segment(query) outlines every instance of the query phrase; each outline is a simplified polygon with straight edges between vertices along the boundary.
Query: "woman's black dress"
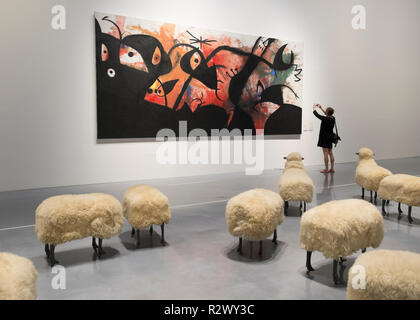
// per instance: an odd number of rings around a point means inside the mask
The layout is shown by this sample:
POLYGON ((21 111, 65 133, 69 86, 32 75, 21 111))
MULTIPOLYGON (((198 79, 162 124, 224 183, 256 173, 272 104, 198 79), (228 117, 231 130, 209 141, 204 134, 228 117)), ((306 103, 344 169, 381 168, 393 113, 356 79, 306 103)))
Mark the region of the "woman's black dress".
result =
POLYGON ((334 135, 333 128, 334 130, 335 122, 335 118, 333 117, 330 118, 325 116, 319 115, 315 109, 313 113, 317 118, 321 120, 320 132, 319 133, 319 138, 317 146, 320 147, 325 148, 332 149, 332 142, 334 135))

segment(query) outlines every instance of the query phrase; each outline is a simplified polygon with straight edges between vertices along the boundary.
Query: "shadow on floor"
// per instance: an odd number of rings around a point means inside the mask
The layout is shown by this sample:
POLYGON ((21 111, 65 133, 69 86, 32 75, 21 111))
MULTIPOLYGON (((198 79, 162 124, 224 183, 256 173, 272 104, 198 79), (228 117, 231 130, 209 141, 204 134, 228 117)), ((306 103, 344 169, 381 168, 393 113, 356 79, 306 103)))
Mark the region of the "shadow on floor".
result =
POLYGON ((340 278, 343 279, 344 284, 339 284, 335 285, 333 279, 333 259, 326 259, 323 263, 316 265, 312 264, 315 270, 310 272, 310 274, 307 273, 306 268, 302 269, 301 273, 303 276, 321 284, 330 287, 338 288, 346 290, 347 286, 348 276, 348 271, 353 264, 354 264, 355 258, 346 258, 346 261, 338 265, 338 273, 340 278))
POLYGON ((407 211, 403 211, 402 215, 400 219, 398 219, 398 212, 393 213, 390 209, 386 209, 387 215, 383 218, 385 219, 405 226, 420 227, 420 220, 412 216, 413 221, 411 225, 408 221, 408 216, 407 211))
POLYGON ((163 247, 170 245, 166 241, 164 246, 161 243, 161 235, 155 231, 153 231, 153 234, 150 234, 149 229, 141 229, 140 232, 140 245, 137 249, 135 242, 135 237, 131 237, 131 231, 124 232, 119 235, 119 237, 122 243, 127 250, 133 251, 137 250, 155 248, 159 248, 163 247))
MULTIPOLYGON (((58 260, 58 264, 67 267, 78 265, 98 260, 98 261, 109 260, 117 257, 120 253, 119 251, 113 248, 105 246, 102 248, 105 252, 99 259, 97 255, 94 251, 92 247, 88 247, 80 249, 76 249, 64 251, 60 251, 60 246, 56 246, 55 255, 56 260, 58 260)), ((46 255, 34 257, 34 263, 42 265, 44 262, 47 267, 48 264, 46 255)))
POLYGON ((253 263, 263 262, 271 260, 278 256, 282 254, 287 245, 286 243, 278 240, 275 245, 270 238, 263 241, 263 249, 261 257, 259 254, 259 241, 252 242, 252 241, 243 240, 242 249, 242 255, 237 251, 238 247, 238 242, 236 242, 234 246, 229 248, 225 253, 228 258, 235 261, 253 263))

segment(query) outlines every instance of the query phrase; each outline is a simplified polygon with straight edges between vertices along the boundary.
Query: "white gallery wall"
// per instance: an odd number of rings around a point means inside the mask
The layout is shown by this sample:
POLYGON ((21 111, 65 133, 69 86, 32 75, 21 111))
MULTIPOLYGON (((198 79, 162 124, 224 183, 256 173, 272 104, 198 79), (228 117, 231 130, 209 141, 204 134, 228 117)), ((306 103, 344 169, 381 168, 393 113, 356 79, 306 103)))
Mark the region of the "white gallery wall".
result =
POLYGON ((420 1, 416 0, 309 0, 305 1, 287 0, 176 0, 147 1, 139 0, 53 0, 15 0, 0 2, 0 191, 56 186, 208 174, 244 170, 242 165, 160 165, 155 158, 155 153, 160 144, 155 142, 134 142, 98 144, 96 140, 96 95, 94 29, 93 11, 104 12, 161 21, 304 42, 304 89, 303 126, 313 124, 313 131, 304 131, 299 139, 274 139, 265 141, 265 169, 278 168, 283 165, 282 157, 293 150, 304 154, 306 165, 322 163, 321 151, 316 146, 320 122, 312 116, 312 103, 317 102, 335 108, 342 142, 335 151, 337 162, 355 161, 354 152, 364 145, 373 148, 378 159, 420 156, 419 128, 420 116, 420 1), (66 9, 66 30, 57 31, 51 28, 51 7, 61 3, 66 9), (367 30, 353 30, 351 7, 357 4, 365 5, 367 12, 367 30))

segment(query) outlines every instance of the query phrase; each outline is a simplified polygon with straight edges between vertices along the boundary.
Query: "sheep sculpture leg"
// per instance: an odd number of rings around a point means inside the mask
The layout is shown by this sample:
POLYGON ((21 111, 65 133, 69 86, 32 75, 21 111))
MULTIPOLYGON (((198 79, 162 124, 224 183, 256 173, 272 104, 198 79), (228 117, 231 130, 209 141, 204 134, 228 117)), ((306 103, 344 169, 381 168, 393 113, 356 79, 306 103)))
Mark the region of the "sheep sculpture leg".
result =
POLYGON ((242 253, 242 243, 243 241, 241 236, 239 239, 239 245, 237 250, 241 255, 242 253))
POLYGON ((102 244, 103 242, 103 239, 101 238, 99 238, 99 244, 98 251, 98 255, 99 259, 103 254, 107 253, 103 250, 102 244))
POLYGON ((45 244, 45 249, 44 247, 47 259, 49 259, 50 252, 49 248, 49 244, 45 244))
POLYGON ((385 216, 387 214, 385 210, 385 208, 386 200, 382 200, 382 215, 385 216))
POLYGON ((164 231, 164 225, 166 224, 162 223, 161 228, 161 243, 164 247, 165 244, 164 231))
POLYGON ((262 256, 263 248, 263 242, 261 239, 259 242, 259 256, 262 256))
POLYGON ((307 255, 306 262, 307 273, 309 274, 309 272, 316 270, 312 267, 311 262, 312 251, 307 251, 307 255))
POLYGON ((92 248, 94 249, 95 253, 97 253, 98 245, 97 247, 96 238, 94 237, 92 237, 92 248))
POLYGON ((375 191, 374 198, 374 202, 376 205, 377 201, 377 194, 378 196, 377 191, 375 191))
POLYGON ((53 267, 54 265, 59 263, 60 262, 55 259, 55 245, 49 244, 51 245, 46 244, 45 247, 45 248, 47 255, 47 259, 50 266, 53 267))
POLYGON ((99 238, 98 237, 99 243, 99 247, 96 242, 96 238, 94 237, 92 237, 92 246, 95 252, 99 258, 104 254, 105 254, 105 252, 102 247, 102 245, 103 239, 99 238))
POLYGON ((373 192, 374 191, 370 190, 370 202, 373 203, 373 192))
POLYGON ((134 237, 135 233, 135 228, 132 228, 131 233, 131 237, 134 237))
POLYGON ((365 190, 362 186, 362 194, 361 198, 364 199, 365 194, 365 190))
POLYGON ((399 202, 398 207, 398 213, 401 214, 403 212, 401 208, 401 202, 399 202))
POLYGON ((287 215, 288 208, 289 206, 288 201, 285 201, 284 211, 284 215, 288 216, 287 215))
POLYGON ((151 225, 149 231, 151 236, 153 233, 153 225, 151 225))
POLYGON ((138 228, 136 231, 136 240, 135 242, 136 248, 140 248, 140 231, 138 228))
POLYGON ((362 248, 362 253, 365 253, 366 252, 366 248, 364 248, 363 250, 362 248))
POLYGON ((276 244, 277 244, 277 229, 274 230, 273 238, 272 242, 276 244))
POLYGON ((304 202, 304 207, 303 212, 306 212, 306 202, 304 202))
POLYGON ((411 214, 412 212, 412 206, 409 206, 408 209, 408 220, 411 225, 413 221, 411 214))

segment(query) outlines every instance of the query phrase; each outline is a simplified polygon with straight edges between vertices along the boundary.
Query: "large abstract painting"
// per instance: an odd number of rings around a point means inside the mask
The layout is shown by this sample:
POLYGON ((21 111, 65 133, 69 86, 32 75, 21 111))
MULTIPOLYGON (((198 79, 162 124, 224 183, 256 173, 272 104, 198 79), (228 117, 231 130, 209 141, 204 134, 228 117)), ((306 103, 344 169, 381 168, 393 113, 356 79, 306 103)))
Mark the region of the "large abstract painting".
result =
POLYGON ((188 131, 199 128, 210 134, 211 129, 224 129, 244 133, 272 135, 301 134, 303 63, 303 44, 275 39, 269 37, 246 35, 188 27, 167 23, 162 23, 116 15, 95 13, 97 92, 97 139, 141 138, 154 138, 160 129, 168 128, 180 135, 179 122, 187 123, 188 131))

